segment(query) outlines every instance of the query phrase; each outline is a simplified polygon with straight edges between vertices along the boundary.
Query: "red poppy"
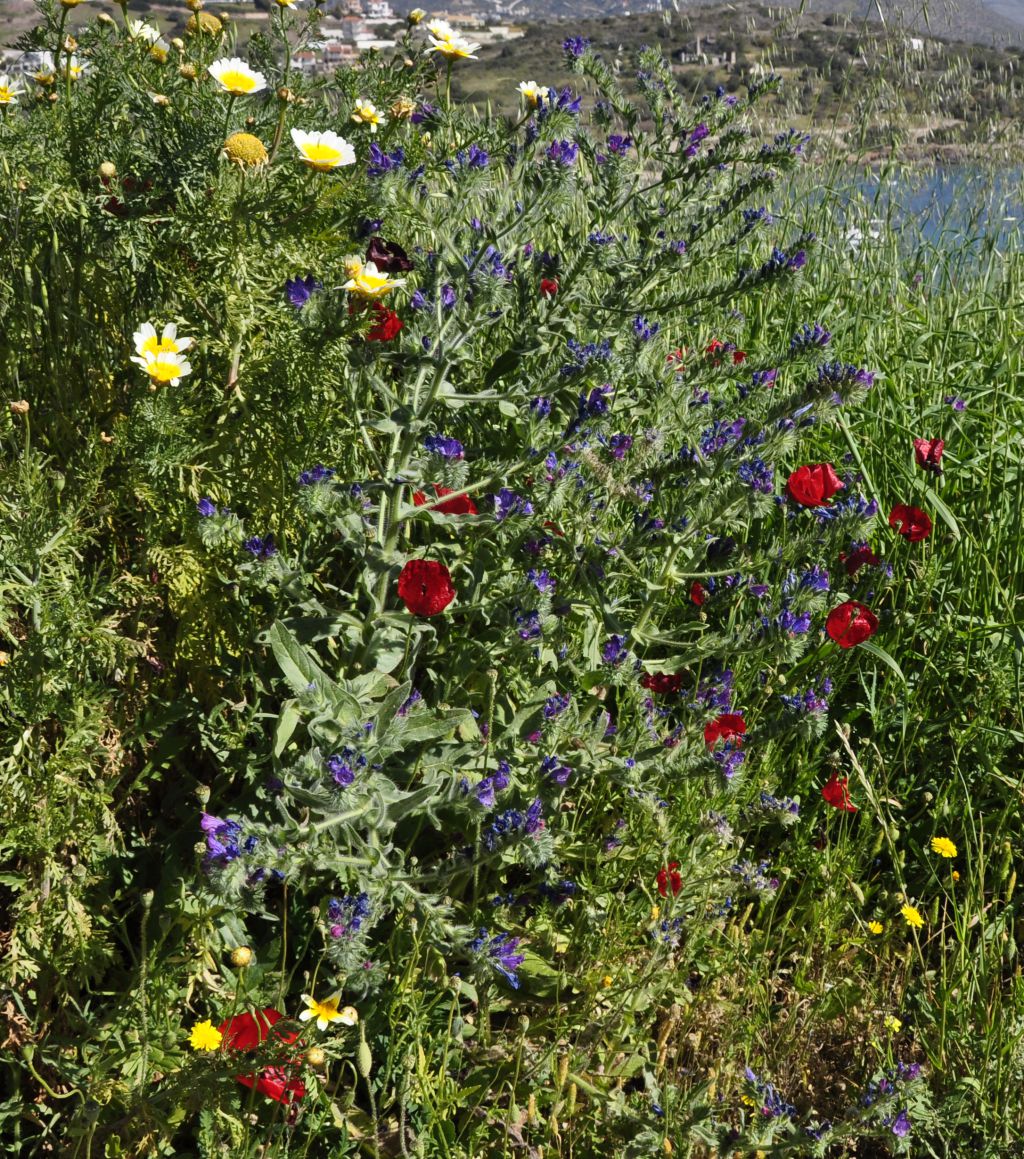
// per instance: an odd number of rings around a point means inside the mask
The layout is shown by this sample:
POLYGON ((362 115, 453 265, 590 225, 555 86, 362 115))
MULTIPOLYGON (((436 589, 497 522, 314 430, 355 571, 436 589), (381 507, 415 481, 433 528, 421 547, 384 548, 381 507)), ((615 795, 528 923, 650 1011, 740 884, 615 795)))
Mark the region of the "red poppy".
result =
POLYGON ((720 715, 705 725, 704 732, 705 743, 710 750, 720 740, 726 742, 732 741, 737 748, 743 744, 743 737, 746 731, 746 724, 742 715, 737 713, 726 713, 720 715))
POLYGON ((944 448, 944 441, 940 439, 930 439, 914 438, 913 443, 916 463, 919 467, 937 474, 942 474, 941 459, 944 448))
MULTIPOLYGON (((284 1016, 274 1008, 265 1008, 255 1012, 245 1011, 223 1022, 218 1028, 223 1036, 221 1050, 253 1051, 270 1036, 284 1045, 290 1045, 300 1036, 297 1030, 279 1031, 272 1029, 284 1016)), ((278 1067, 266 1067, 258 1073, 234 1076, 239 1083, 249 1088, 255 1087, 259 1092, 277 1101, 287 1105, 299 1100, 305 1095, 305 1087, 301 1080, 291 1078, 278 1067)))
POLYGON ((746 351, 738 350, 733 350, 732 358, 734 365, 739 365, 746 361, 747 357, 746 351))
POLYGON ((692 603, 699 607, 703 606, 706 600, 708 594, 705 588, 701 585, 699 581, 694 581, 691 585, 689 593, 689 597, 692 603))
POLYGON ((557 279, 547 278, 542 278, 540 282, 540 293, 542 297, 551 298, 558 294, 559 288, 559 284, 557 279))
POLYGON ((448 568, 436 561, 418 559, 408 561, 403 567, 398 580, 398 593, 408 610, 415 615, 432 616, 439 614, 451 603, 456 595, 448 568))
POLYGON ((403 323, 397 314, 377 301, 374 305, 374 311, 376 320, 366 335, 368 341, 392 341, 403 328, 403 323))
POLYGON ((829 637, 843 649, 848 649, 865 641, 877 632, 878 620, 876 616, 869 608, 855 600, 847 600, 830 611, 826 621, 826 629, 829 637))
POLYGON ((828 501, 836 492, 844 487, 831 464, 820 463, 802 466, 793 472, 787 481, 786 490, 790 498, 802 506, 813 507, 827 505, 828 501))
POLYGON ((839 810, 849 812, 858 812, 858 807, 853 804, 850 798, 848 788, 848 777, 839 777, 837 773, 833 773, 829 780, 822 788, 821 794, 826 803, 839 810))
POLYGON ((552 531, 555 536, 560 538, 564 537, 564 534, 554 522, 546 520, 542 523, 544 529, 552 531))
POLYGON ((685 368, 682 364, 687 352, 687 348, 677 348, 668 354, 665 361, 670 365, 675 365, 677 373, 685 372, 685 368))
POLYGON ((301 1079, 290 1078, 285 1071, 277 1067, 267 1067, 256 1075, 236 1076, 236 1081, 249 1088, 255 1087, 258 1092, 287 1106, 303 1098, 305 1094, 305 1086, 301 1079))
POLYGON ((854 577, 862 566, 876 566, 881 562, 879 558, 867 544, 855 545, 849 553, 840 553, 839 559, 845 566, 848 575, 854 577))
POLYGON ((681 688, 683 678, 681 674, 659 673, 646 674, 639 680, 642 687, 658 694, 672 694, 678 692, 681 688))
POLYGON ((670 888, 673 896, 679 895, 682 885, 681 875, 678 871, 679 863, 675 861, 660 870, 657 876, 657 886, 660 896, 664 898, 668 897, 670 888))
POLYGON ((928 514, 919 508, 898 503, 892 510, 889 517, 889 525, 910 542, 919 542, 925 539, 932 533, 932 522, 928 514))
MULTIPOLYGON (((478 515, 478 510, 472 499, 468 495, 462 494, 453 499, 435 505, 433 510, 449 515, 478 515)), ((416 491, 413 495, 413 502, 416 507, 424 506, 430 501, 424 492, 416 491)), ((435 484, 433 487, 435 494, 438 498, 453 494, 453 490, 435 484)))

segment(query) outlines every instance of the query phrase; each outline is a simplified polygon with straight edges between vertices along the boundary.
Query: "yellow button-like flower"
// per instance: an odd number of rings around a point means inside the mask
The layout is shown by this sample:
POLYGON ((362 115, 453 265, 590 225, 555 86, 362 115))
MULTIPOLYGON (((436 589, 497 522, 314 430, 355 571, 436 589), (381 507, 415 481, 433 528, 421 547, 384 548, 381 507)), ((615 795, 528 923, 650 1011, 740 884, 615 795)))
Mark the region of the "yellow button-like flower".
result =
POLYGON ((353 122, 369 125, 371 133, 376 133, 377 127, 385 123, 385 118, 372 102, 359 97, 356 101, 351 118, 353 122))
POLYGON ((11 80, 6 73, 0 76, 0 105, 7 105, 16 102, 19 95, 24 91, 17 79, 11 80))
POLYGON ((216 61, 208 67, 208 71, 224 90, 234 96, 249 95, 263 90, 267 87, 265 75, 254 70, 242 59, 235 57, 216 61))
POLYGON ((539 85, 534 81, 522 81, 518 87, 518 91, 528 106, 532 108, 536 108, 541 105, 547 96, 547 90, 539 85))
POLYGON ((324 172, 355 163, 355 152, 351 144, 338 135, 330 131, 308 133, 297 129, 291 129, 291 137, 303 162, 317 171, 324 172))
POLYGON ((349 279, 342 288, 358 297, 369 298, 383 297, 396 288, 405 284, 405 279, 392 279, 384 272, 379 272, 374 262, 360 263, 358 269, 352 272, 348 260, 346 260, 346 271, 349 275, 349 279))
POLYGON ((613 979, 611 975, 606 975, 602 977, 601 983, 603 988, 610 988, 613 984, 613 979))
POLYGON ((923 917, 917 908, 909 904, 905 904, 901 908, 900 912, 909 927, 916 929, 924 928, 925 922, 923 917))
POLYGON ((873 935, 881 935, 884 931, 884 924, 876 920, 872 920, 867 925, 868 931, 873 935))
POLYGON ((172 323, 165 326, 159 337, 153 324, 146 321, 133 336, 136 353, 144 357, 148 355, 156 356, 162 352, 176 354, 182 353, 192 345, 193 338, 178 338, 176 325, 172 323))
POLYGON ((432 36, 429 51, 437 53, 449 60, 462 59, 476 59, 475 53, 479 50, 480 45, 471 42, 459 35, 453 33, 446 37, 440 38, 432 36))
POLYGON ((262 141, 257 137, 251 134, 243 132, 236 132, 228 137, 223 147, 225 153, 231 161, 243 167, 255 167, 265 164, 268 159, 268 153, 262 141))
POLYGON ((212 1022, 207 1019, 194 1025, 191 1030, 189 1038, 189 1043, 193 1050, 200 1051, 214 1051, 220 1048, 223 1036, 220 1030, 213 1026, 212 1022))
POLYGON ((340 994, 334 994, 321 1002, 308 995, 302 995, 302 999, 308 1007, 299 1014, 300 1021, 309 1021, 315 1019, 317 1027, 321 1030, 326 1030, 334 1021, 346 1026, 355 1026, 358 1022, 358 1014, 354 1007, 348 1006, 339 1009, 340 994))
POLYGON ((198 10, 189 18, 185 26, 186 34, 193 34, 198 32, 210 35, 218 35, 223 29, 223 23, 216 15, 198 10))
POLYGON ((893 1034, 899 1033, 902 1028, 902 1022, 896 1017, 892 1015, 888 1015, 884 1020, 883 1025, 886 1030, 893 1034))
POLYGON ((950 859, 956 857, 958 852, 957 847, 953 841, 945 837, 933 837, 930 842, 931 850, 935 853, 944 858, 950 859))

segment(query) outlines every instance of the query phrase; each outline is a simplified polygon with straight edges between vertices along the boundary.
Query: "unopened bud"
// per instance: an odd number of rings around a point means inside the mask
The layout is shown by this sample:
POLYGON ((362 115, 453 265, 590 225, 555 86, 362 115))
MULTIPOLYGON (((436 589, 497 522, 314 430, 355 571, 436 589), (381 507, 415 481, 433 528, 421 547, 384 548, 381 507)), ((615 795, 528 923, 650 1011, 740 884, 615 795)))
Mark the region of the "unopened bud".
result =
POLYGON ((189 63, 180 65, 178 71, 179 75, 185 79, 194 81, 197 76, 197 72, 195 66, 189 63))
POLYGON ((117 176, 117 169, 114 163, 109 161, 105 161, 99 165, 99 175, 103 178, 109 180, 117 176))
POLYGON ((232 965, 238 968, 243 968, 249 966, 253 959, 253 951, 247 946, 236 947, 231 953, 230 960, 232 965))
MULTIPOLYGON (((78 47, 78 43, 73 36, 69 35, 65 39, 63 47, 69 53, 74 53, 78 47)), ((80 0, 76 0, 76 3, 82 1, 80 0)))
POLYGON ((294 93, 287 86, 281 86, 276 90, 276 95, 279 100, 285 103, 290 103, 294 101, 294 93))
POLYGON ((409 13, 407 18, 410 25, 415 26, 421 23, 426 15, 425 9, 417 8, 413 8, 409 13))
POLYGON ((170 98, 164 94, 154 93, 150 95, 153 104, 159 107, 168 107, 170 104, 170 98))
POLYGON ((97 22, 100 23, 114 26, 115 22, 108 12, 100 12, 97 16, 97 22))
POLYGON ((184 40, 178 36, 170 40, 173 47, 180 52, 183 52, 185 48, 184 40))
POLYGON ((315 1068, 319 1068, 323 1067, 326 1061, 326 1056, 325 1051, 320 1047, 316 1046, 308 1049, 305 1055, 305 1060, 308 1065, 315 1068))
POLYGON ((26 400, 17 400, 9 402, 9 408, 12 414, 19 415, 24 415, 28 413, 30 409, 30 403, 26 400))
POLYGON ((365 1079, 369 1079, 372 1069, 372 1053, 365 1039, 361 1037, 357 1050, 356 1059, 356 1063, 359 1074, 365 1079))

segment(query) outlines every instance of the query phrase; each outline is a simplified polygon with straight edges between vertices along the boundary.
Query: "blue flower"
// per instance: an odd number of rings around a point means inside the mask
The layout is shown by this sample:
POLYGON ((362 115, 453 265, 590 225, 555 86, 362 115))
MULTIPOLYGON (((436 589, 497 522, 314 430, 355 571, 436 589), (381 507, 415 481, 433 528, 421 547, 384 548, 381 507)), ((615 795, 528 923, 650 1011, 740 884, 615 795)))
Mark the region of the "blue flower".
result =
POLYGON ((442 306, 446 309, 450 309, 454 307, 457 301, 457 296, 455 290, 450 284, 446 284, 441 288, 440 298, 442 306))
POLYGON ((277 550, 273 534, 269 534, 265 537, 253 536, 246 539, 241 546, 261 562, 264 562, 277 554, 277 550))
POLYGON ((557 784, 562 785, 566 784, 572 773, 571 767, 562 764, 557 756, 552 755, 543 759, 541 763, 541 771, 545 773, 557 784))
POLYGON ((303 486, 307 486, 327 481, 331 479, 335 474, 335 470, 324 466, 318 463, 317 465, 300 473, 298 477, 298 483, 303 486))
POLYGON ((556 586, 556 582, 549 574, 546 570, 540 570, 530 569, 527 573, 527 578, 537 589, 541 593, 550 593, 554 591, 556 586))
POLYGON ((572 166, 576 161, 578 153, 578 145, 574 142, 563 140, 556 140, 551 142, 546 151, 546 155, 551 161, 564 167, 572 166))
POLYGON ((568 56, 572 58, 580 58, 585 54, 591 43, 591 39, 577 36, 573 36, 566 39, 562 45, 563 52, 568 56))
POLYGON ((472 952, 480 955, 517 990, 520 984, 516 972, 525 959, 525 955, 517 952, 521 939, 507 934, 498 933, 491 937, 488 929, 482 928, 479 932, 479 936, 471 942, 469 947, 472 952))
POLYGON ((602 657, 605 663, 614 666, 619 665, 628 655, 628 649, 625 636, 614 634, 609 637, 602 650, 602 657))
POLYGON ((495 507, 495 518, 499 523, 510 517, 532 515, 533 511, 532 504, 521 496, 507 488, 502 488, 493 496, 495 507))
POLYGON ((229 819, 224 820, 204 812, 201 818, 200 826, 206 837, 207 851, 205 862, 209 865, 226 865, 241 855, 238 839, 243 831, 240 823, 229 819))
POLYGON ((301 310, 313 295, 323 289, 322 283, 312 276, 287 280, 285 284, 285 293, 290 304, 297 310, 301 310))
POLYGON ((813 326, 805 324, 792 336, 789 349, 794 353, 815 347, 824 347, 830 342, 832 333, 816 322, 813 326))
POLYGON ((643 315, 638 315, 634 318, 633 325, 633 331, 638 341, 645 343, 649 341, 659 332, 660 328, 658 324, 650 323, 643 315))
POLYGON ((200 516, 205 518, 214 516, 218 514, 218 509, 208 497, 203 497, 197 502, 196 509, 200 516))
POLYGON ((543 710, 543 715, 546 720, 551 720, 555 719, 567 710, 572 700, 571 692, 562 694, 556 694, 546 700, 543 710))
POLYGON ((893 1121, 891 1127, 892 1133, 898 1137, 903 1138, 910 1134, 911 1130, 911 1122, 906 1108, 903 1108, 893 1121))
POLYGON ((765 494, 772 494, 774 490, 774 469, 772 464, 767 463, 758 456, 741 464, 737 471, 738 477, 755 491, 765 494))
POLYGON ((404 151, 401 147, 389 154, 383 151, 375 141, 370 144, 370 163, 367 169, 368 176, 376 178, 401 167, 404 162, 404 151))
POLYGON ((964 411, 966 408, 966 404, 965 400, 955 395, 944 396, 944 403, 952 407, 955 411, 960 412, 964 411))
POLYGON ((429 452, 450 460, 462 460, 464 456, 464 447, 457 439, 440 434, 436 434, 427 437, 424 441, 424 447, 429 452))
POLYGON ((624 156, 633 145, 632 139, 628 136, 617 134, 612 134, 608 136, 607 147, 610 153, 619 156, 624 156))
POLYGON ((536 397, 529 403, 529 408, 536 418, 542 419, 548 417, 551 412, 551 404, 550 400, 544 397, 536 397))

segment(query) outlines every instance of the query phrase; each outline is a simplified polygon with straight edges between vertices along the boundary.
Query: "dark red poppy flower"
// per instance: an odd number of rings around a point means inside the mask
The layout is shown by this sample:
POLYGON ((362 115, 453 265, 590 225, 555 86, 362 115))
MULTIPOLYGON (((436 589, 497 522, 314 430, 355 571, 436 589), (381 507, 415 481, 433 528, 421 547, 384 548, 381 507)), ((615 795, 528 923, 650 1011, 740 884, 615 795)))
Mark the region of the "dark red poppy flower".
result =
POLYGON ((739 365, 746 361, 747 356, 746 352, 737 349, 733 351, 732 358, 734 365, 739 365))
POLYGON ((898 503, 892 510, 889 517, 889 525, 910 542, 919 542, 925 539, 932 533, 932 522, 928 514, 919 508, 898 503))
MULTIPOLYGON (((472 499, 467 494, 460 494, 453 499, 434 505, 433 510, 448 515, 478 515, 478 510, 472 499)), ((424 492, 418 491, 413 494, 414 505, 418 507, 424 506, 430 501, 424 492)), ((436 496, 440 498, 444 496, 454 494, 453 490, 434 484, 433 488, 436 496)))
POLYGON ((848 789, 848 778, 839 776, 834 771, 831 777, 821 790, 821 794, 826 803, 838 810, 849 812, 855 812, 859 809, 851 801, 848 789))
POLYGON ((682 364, 687 352, 687 348, 677 348, 669 353, 666 358, 666 362, 671 366, 675 367, 676 373, 681 373, 685 372, 686 367, 682 364))
POLYGON ((403 323, 397 314, 377 301, 374 305, 375 321, 367 334, 367 341, 392 341, 403 328, 403 323))
POLYGON ((543 521, 543 528, 551 531, 556 537, 563 538, 564 534, 554 522, 547 520, 543 521))
POLYGON ((862 566, 876 566, 882 561, 866 543, 853 545, 849 553, 840 553, 840 562, 844 564, 848 575, 854 577, 862 566))
POLYGON ((914 438, 913 443, 916 463, 920 467, 935 474, 942 474, 941 459, 944 448, 944 441, 940 439, 930 439, 914 438))
POLYGON ((707 597, 707 591, 699 581, 694 581, 691 585, 689 593, 689 597, 692 603, 699 607, 703 606, 707 597))
POLYGON ((787 493, 791 499, 802 506, 813 507, 827 505, 828 501, 836 492, 844 487, 831 464, 819 463, 799 467, 789 476, 786 486, 787 493))
POLYGON ((391 273, 411 271, 414 267, 405 250, 396 243, 385 241, 381 236, 374 236, 370 240, 366 254, 365 262, 372 262, 379 271, 391 273))
POLYGON ((647 673, 639 680, 642 687, 661 695, 677 693, 681 689, 683 678, 681 674, 661 673, 647 673))
POLYGON ((657 875, 657 887, 661 897, 668 898, 670 889, 673 896, 677 896, 682 887, 682 879, 678 871, 679 863, 674 861, 663 867, 657 875))
MULTIPOLYGON (((285 1046, 295 1042, 299 1035, 297 1030, 275 1030, 275 1026, 284 1016, 272 1007, 253 1012, 245 1011, 223 1022, 218 1028, 223 1036, 221 1050, 253 1051, 270 1036, 285 1046)), ((280 1068, 271 1066, 252 1074, 235 1076, 237 1082, 249 1088, 255 1087, 259 1092, 287 1106, 304 1097, 305 1087, 302 1081, 291 1077, 280 1068)))
POLYGON ((826 621, 826 630, 830 638, 845 650, 863 642, 876 633, 878 626, 878 619, 870 609, 858 601, 848 600, 831 610, 826 621))
POLYGON ((408 610, 415 615, 432 616, 439 614, 451 603, 456 595, 448 568, 435 560, 409 560, 403 567, 398 580, 398 593, 408 610))
POLYGON ((746 731, 746 724, 742 715, 737 713, 723 713, 705 725, 704 732, 705 743, 709 749, 713 748, 718 741, 733 742, 736 747, 740 747, 743 742, 743 737, 746 731))
POLYGON ((540 293, 542 297, 549 298, 556 296, 559 290, 559 284, 557 279, 547 278, 542 278, 540 282, 540 293))

